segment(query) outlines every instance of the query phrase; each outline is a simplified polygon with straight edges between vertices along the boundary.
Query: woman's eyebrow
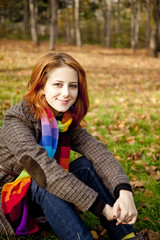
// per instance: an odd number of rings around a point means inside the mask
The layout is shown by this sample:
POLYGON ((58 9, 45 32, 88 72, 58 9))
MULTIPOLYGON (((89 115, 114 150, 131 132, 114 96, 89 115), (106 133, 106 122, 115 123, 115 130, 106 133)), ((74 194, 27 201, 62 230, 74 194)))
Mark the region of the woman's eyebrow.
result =
MULTIPOLYGON (((53 80, 61 83, 65 82, 61 80, 56 79, 58 80, 53 80)), ((76 81, 71 81, 68 83, 79 83, 76 81)))

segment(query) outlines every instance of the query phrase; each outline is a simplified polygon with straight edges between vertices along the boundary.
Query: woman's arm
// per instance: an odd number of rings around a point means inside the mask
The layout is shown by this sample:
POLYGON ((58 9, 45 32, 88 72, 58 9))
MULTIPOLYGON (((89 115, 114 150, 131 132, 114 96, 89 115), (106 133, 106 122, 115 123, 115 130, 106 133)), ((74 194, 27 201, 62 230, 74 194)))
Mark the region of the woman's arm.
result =
POLYGON ((46 178, 46 189, 51 193, 55 195, 64 200, 74 204, 80 209, 84 211, 88 210, 95 200, 98 194, 92 189, 87 186, 78 179, 71 173, 66 172, 62 167, 58 165, 56 159, 49 158, 46 150, 41 146, 37 143, 37 139, 35 137, 35 128, 33 123, 20 114, 19 115, 15 113, 15 109, 14 109, 8 113, 7 113, 1 132, 3 136, 3 140, 8 149, 12 156, 8 161, 8 164, 13 164, 14 162, 18 163, 24 167, 29 163, 31 171, 29 173, 35 181, 39 182, 38 178, 43 178, 43 172, 45 177, 44 180, 44 184, 46 178), (22 158, 27 155, 29 158, 22 158), (41 174, 35 174, 35 172, 39 172, 41 174))
POLYGON ((114 197, 118 198, 118 196, 119 190, 124 189, 131 191, 131 187, 128 178, 124 172, 120 164, 110 152, 104 144, 96 140, 86 129, 82 128, 78 128, 77 130, 73 131, 72 132, 71 137, 71 141, 72 145, 71 146, 72 150, 73 150, 85 156, 88 160, 92 161, 95 170, 102 180, 106 187, 107 187, 114 197))
POLYGON ((79 128, 74 132, 72 134, 72 149, 87 157, 90 161, 91 160, 96 171, 103 181, 106 186, 117 200, 114 205, 113 208, 106 204, 102 212, 103 215, 109 220, 117 219, 117 223, 125 223, 132 224, 136 221, 137 215, 137 211, 134 203, 133 196, 130 184, 128 179, 122 168, 118 162, 105 146, 104 144, 98 141, 90 134, 83 128, 79 128))

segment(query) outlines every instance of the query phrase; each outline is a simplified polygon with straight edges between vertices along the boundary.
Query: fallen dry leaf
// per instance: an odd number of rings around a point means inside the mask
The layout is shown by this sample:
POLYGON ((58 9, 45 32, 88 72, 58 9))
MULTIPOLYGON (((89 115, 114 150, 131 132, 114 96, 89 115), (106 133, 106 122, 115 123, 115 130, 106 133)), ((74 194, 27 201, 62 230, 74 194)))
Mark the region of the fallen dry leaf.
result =
POLYGON ((92 230, 91 233, 94 239, 99 239, 99 234, 98 236, 97 232, 92 230))
POLYGON ((148 220, 149 221, 150 220, 148 216, 146 216, 141 220, 144 221, 148 220))
POLYGON ((121 159, 119 155, 115 155, 114 157, 118 160, 120 160, 121 159))
POLYGON ((98 98, 96 98, 94 102, 95 102, 95 104, 99 106, 101 102, 102 101, 98 98))
POLYGON ((144 193, 144 196, 147 197, 152 197, 153 195, 152 190, 151 192, 148 188, 144 193))
POLYGON ((142 154, 140 153, 142 152, 135 152, 137 153, 133 153, 132 158, 134 160, 139 160, 140 159, 142 154))
POLYGON ((146 173, 147 171, 149 173, 151 178, 157 177, 156 176, 156 172, 154 171, 158 168, 155 166, 150 166, 152 167, 145 166, 146 173))
POLYGON ((160 171, 158 170, 156 175, 155 178, 157 181, 160 181, 160 171))
POLYGON ((138 181, 131 181, 130 183, 133 189, 134 188, 140 188, 144 187, 144 184, 142 182, 138 181))
POLYGON ((132 171, 136 171, 137 169, 137 168, 134 164, 131 168, 132 171))
POLYGON ((144 234, 145 238, 145 240, 160 240, 160 234, 157 232, 155 232, 151 230, 144 229, 139 233, 144 234))
POLYGON ((119 130, 120 129, 124 128, 125 125, 125 121, 123 120, 119 122, 116 124, 116 126, 119 130))
POLYGON ((105 228, 100 234, 100 236, 105 236, 107 234, 107 230, 105 228))
POLYGON ((130 177, 131 177, 133 181, 138 181, 137 177, 133 174, 131 173, 130 172, 130 177))
POLYGON ((95 131, 91 134, 98 140, 104 141, 104 137, 97 131, 95 131))
POLYGON ((135 137, 133 136, 129 136, 126 140, 129 144, 133 145, 135 142, 135 137))
POLYGON ((143 119, 147 118, 147 115, 144 114, 139 118, 143 119))
POLYGON ((113 136, 112 140, 116 143, 119 141, 119 137, 117 136, 113 136))
POLYGON ((97 130, 97 127, 95 126, 90 126, 90 132, 93 132, 97 130))

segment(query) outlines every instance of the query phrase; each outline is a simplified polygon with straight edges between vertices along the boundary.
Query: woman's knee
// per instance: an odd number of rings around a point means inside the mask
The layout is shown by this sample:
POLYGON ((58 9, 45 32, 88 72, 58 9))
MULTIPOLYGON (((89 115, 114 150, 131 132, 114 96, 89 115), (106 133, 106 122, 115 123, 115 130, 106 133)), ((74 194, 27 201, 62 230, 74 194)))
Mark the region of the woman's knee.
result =
POLYGON ((93 168, 92 162, 87 159, 87 158, 83 156, 81 157, 80 157, 73 161, 69 166, 69 171, 72 172, 76 171, 78 169, 86 169, 93 168))
POLYGON ((41 199, 45 194, 46 189, 45 189, 37 184, 32 178, 32 181, 28 195, 31 202, 32 202, 32 201, 37 203, 39 204, 41 199))

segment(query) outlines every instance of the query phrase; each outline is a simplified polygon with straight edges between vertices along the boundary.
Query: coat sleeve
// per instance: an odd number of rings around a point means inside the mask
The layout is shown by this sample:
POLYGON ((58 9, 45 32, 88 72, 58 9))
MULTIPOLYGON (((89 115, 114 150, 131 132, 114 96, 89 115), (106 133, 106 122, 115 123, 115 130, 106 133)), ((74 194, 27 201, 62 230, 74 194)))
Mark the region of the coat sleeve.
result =
POLYGON ((98 141, 89 133, 88 133, 86 129, 82 128, 79 128, 73 132, 72 133, 72 150, 73 150, 85 156, 88 160, 92 161, 95 170, 102 180, 105 185, 109 190, 114 197, 114 192, 117 186, 122 184, 126 184, 130 185, 128 178, 124 172, 120 164, 110 152, 104 144, 98 141))
POLYGON ((2 128, 1 132, 3 136, 3 140, 8 149, 13 155, 13 161, 17 161, 25 168, 27 163, 24 161, 23 156, 27 155, 35 160, 29 162, 31 171, 29 173, 33 179, 37 182, 39 182, 38 178, 43 178, 44 176, 44 181, 46 181, 46 189, 51 193, 66 201, 72 203, 77 206, 80 210, 84 211, 88 210, 95 200, 98 194, 92 189, 87 186, 82 182, 78 179, 71 173, 66 172, 60 165, 58 165, 56 160, 48 157, 47 151, 41 146, 37 143, 34 132, 35 130, 32 123, 28 121, 25 121, 16 116, 16 117, 11 114, 7 114, 2 128), (23 161, 20 160, 23 159, 23 161))

